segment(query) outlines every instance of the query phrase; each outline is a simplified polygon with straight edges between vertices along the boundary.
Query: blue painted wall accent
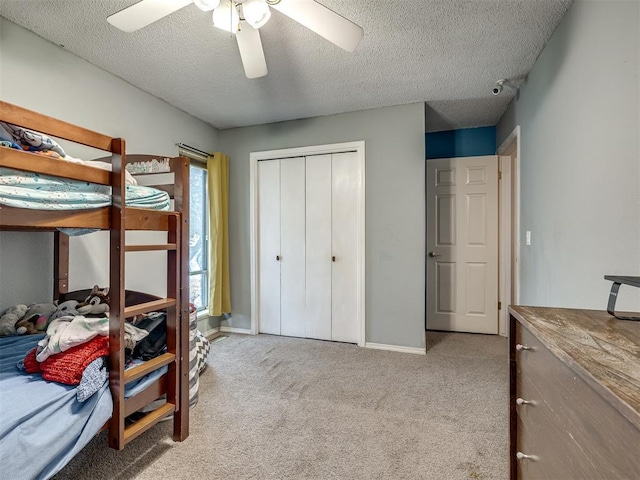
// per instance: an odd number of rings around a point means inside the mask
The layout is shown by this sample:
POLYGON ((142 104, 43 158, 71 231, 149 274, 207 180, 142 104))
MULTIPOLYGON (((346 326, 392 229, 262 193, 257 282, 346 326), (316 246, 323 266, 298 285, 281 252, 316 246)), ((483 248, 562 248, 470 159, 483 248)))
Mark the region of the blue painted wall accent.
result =
POLYGON ((465 157, 471 156, 494 155, 496 152, 496 126, 488 126, 490 127, 469 128, 431 133, 427 133, 425 138, 426 152, 426 159, 465 157))

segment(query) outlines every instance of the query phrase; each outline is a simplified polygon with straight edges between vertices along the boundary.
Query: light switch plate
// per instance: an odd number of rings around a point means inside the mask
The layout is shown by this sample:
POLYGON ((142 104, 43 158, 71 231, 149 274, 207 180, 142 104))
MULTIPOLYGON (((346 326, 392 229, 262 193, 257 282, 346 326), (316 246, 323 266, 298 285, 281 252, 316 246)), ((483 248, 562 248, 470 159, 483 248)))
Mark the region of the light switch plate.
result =
POLYGON ((531 231, 526 231, 526 237, 525 242, 527 246, 530 246, 531 244, 531 231))

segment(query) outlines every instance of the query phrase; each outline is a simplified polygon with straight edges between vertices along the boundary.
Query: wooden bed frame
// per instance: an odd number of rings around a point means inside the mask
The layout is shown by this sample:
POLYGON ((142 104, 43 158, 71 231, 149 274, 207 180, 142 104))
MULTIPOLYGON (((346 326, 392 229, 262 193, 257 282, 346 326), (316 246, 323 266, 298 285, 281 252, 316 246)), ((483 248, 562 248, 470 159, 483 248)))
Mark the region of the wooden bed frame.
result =
POLYGON ((170 159, 170 168, 174 175, 173 195, 175 211, 162 211, 125 207, 123 200, 125 185, 125 166, 127 162, 145 161, 155 157, 135 155, 125 156, 125 140, 106 136, 5 102, 0 101, 0 120, 49 135, 109 152, 113 172, 11 149, 0 147, 0 166, 111 186, 112 192, 112 206, 88 210, 62 211, 31 210, 0 206, 0 230, 54 231, 54 298, 63 298, 68 291, 69 255, 69 239, 56 228, 93 228, 110 231, 109 294, 110 298, 109 333, 109 381, 113 402, 113 413, 108 425, 109 446, 118 450, 162 419, 173 413, 173 440, 182 442, 189 435, 189 288, 188 277, 189 225, 189 159, 182 157, 170 159), (167 294, 165 298, 129 305, 125 301, 125 253, 142 251, 167 251, 167 294), (167 352, 149 361, 124 371, 124 319, 140 314, 163 309, 167 311, 167 352), (125 245, 126 230, 166 231, 168 240, 165 244, 141 245, 125 245), (137 395, 124 399, 124 385, 166 365, 168 372, 137 395), (166 402, 133 424, 125 425, 125 418, 165 394, 166 402))

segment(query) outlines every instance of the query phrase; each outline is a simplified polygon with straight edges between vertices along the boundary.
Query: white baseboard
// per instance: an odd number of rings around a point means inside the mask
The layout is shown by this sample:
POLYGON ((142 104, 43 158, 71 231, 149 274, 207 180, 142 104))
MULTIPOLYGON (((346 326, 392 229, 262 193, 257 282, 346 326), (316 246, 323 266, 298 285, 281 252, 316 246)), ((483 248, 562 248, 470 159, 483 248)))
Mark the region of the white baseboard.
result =
POLYGON ((220 329, 217 327, 215 327, 201 332, 204 336, 205 338, 209 339, 220 332, 220 329))
POLYGON ((426 348, 411 347, 392 345, 365 342, 365 348, 377 349, 382 350, 392 351, 404 353, 409 353, 413 354, 426 355, 426 348))
POLYGON ((220 326, 219 330, 220 332, 229 333, 248 334, 252 334, 251 329, 249 328, 243 328, 224 326, 220 326))

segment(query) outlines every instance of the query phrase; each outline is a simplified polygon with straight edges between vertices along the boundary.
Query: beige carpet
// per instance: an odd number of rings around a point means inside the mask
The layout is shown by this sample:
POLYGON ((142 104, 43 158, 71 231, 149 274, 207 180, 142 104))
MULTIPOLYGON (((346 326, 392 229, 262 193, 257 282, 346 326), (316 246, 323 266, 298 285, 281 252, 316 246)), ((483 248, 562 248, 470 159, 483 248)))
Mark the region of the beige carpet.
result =
POLYGON ((429 333, 429 353, 425 356, 357 348, 346 344, 263 335, 253 336, 233 335, 213 345, 208 367, 201 377, 199 404, 191 410, 191 435, 183 444, 170 441, 170 422, 161 423, 131 443, 122 453, 107 448, 104 434, 95 438, 55 479, 432 479, 507 479, 507 339, 482 335, 429 333))

